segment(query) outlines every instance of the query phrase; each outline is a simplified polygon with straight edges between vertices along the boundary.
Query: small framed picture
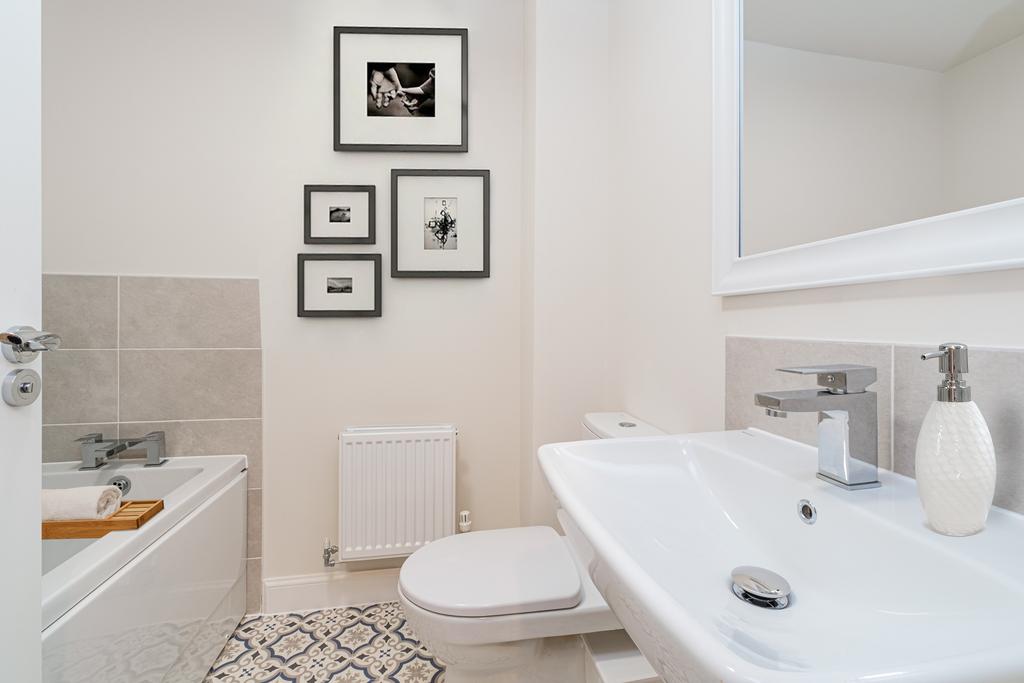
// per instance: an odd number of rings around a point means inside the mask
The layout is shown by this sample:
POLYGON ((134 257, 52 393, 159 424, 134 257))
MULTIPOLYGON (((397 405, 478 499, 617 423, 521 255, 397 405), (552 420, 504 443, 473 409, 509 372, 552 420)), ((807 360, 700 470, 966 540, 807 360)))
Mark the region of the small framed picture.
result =
POLYGON ((391 277, 436 277, 489 278, 490 224, 489 170, 432 170, 394 169, 391 176, 391 277))
POLYGON ((335 26, 334 32, 334 147, 336 151, 466 152, 468 148, 468 30, 452 28, 396 28, 335 26))
POLYGON ((298 254, 298 317, 381 317, 381 254, 298 254))
POLYGON ((304 240, 306 244, 375 244, 375 185, 305 185, 304 190, 304 240))

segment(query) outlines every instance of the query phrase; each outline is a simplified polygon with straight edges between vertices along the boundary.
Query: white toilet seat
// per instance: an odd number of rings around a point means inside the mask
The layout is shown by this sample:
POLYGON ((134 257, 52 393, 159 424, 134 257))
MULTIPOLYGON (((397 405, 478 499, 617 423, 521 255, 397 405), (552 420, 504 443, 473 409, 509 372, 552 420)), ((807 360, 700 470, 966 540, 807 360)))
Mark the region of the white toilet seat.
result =
POLYGON ((404 595, 421 608, 440 614, 459 617, 486 617, 565 609, 577 606, 583 597, 582 582, 572 556, 562 539, 551 527, 535 526, 475 532, 446 537, 433 542, 413 554, 402 567, 399 582, 404 595))
MULTIPOLYGON (((570 558, 580 589, 578 601, 574 606, 526 612, 485 616, 455 616, 424 608, 405 593, 405 586, 410 582, 406 572, 411 560, 431 546, 414 553, 402 568, 399 581, 399 598, 410 621, 425 642, 437 641, 459 646, 488 644, 569 635, 620 629, 621 625, 587 574, 570 542, 549 528, 541 527, 550 533, 570 558)), ((470 544, 476 534, 506 534, 524 529, 504 529, 454 536, 452 540, 463 538, 460 542, 470 544)), ((511 548, 512 537, 508 535, 504 540, 511 548)), ((430 545, 438 544, 448 539, 443 539, 430 545)), ((427 601, 421 594, 418 599, 427 601)))

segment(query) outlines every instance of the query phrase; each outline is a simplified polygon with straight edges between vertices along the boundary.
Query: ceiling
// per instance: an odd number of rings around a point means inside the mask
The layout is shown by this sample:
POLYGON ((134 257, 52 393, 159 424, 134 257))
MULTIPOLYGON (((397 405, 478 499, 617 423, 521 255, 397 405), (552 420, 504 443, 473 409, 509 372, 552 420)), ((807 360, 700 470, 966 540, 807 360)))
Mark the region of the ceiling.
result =
POLYGON ((746 39, 785 47, 901 65, 941 72, 981 54, 1024 33, 1024 0, 744 0, 744 31, 746 39))

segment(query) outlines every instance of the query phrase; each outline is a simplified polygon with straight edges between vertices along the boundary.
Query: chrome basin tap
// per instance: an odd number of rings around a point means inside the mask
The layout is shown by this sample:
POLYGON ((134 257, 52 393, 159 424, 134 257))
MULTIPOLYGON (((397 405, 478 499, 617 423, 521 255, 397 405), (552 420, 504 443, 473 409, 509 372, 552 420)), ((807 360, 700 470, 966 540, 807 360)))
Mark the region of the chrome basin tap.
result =
POLYGON ((877 473, 878 426, 876 393, 865 390, 878 379, 875 367, 847 364, 819 366, 780 368, 782 372, 816 375, 819 389, 755 393, 755 405, 765 408, 767 414, 774 417, 786 417, 789 412, 818 412, 818 478, 849 490, 879 487, 877 473))

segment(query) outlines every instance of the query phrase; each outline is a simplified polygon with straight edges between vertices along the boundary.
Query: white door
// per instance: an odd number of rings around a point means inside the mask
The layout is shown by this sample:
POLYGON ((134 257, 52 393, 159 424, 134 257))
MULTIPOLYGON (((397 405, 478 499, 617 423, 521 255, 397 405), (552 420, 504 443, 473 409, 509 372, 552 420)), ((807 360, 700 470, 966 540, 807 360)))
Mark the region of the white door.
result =
MULTIPOLYGON (((40 100, 41 0, 1 0, 0 5, 0 330, 17 324, 41 328, 41 191, 40 100)), ((31 406, 15 408, 0 401, 0 546, 3 550, 3 560, 0 564, 0 654, 3 680, 33 683, 40 680, 40 554, 39 505, 41 437, 41 406, 38 400, 31 406)), ((18 367, 0 357, 0 377, 18 367)), ((38 358, 29 367, 41 371, 38 358)))

